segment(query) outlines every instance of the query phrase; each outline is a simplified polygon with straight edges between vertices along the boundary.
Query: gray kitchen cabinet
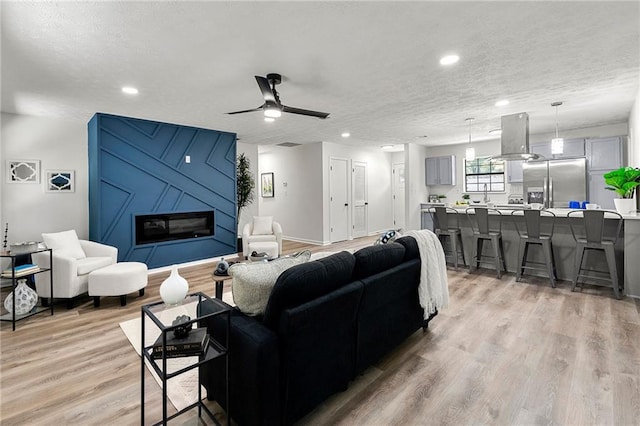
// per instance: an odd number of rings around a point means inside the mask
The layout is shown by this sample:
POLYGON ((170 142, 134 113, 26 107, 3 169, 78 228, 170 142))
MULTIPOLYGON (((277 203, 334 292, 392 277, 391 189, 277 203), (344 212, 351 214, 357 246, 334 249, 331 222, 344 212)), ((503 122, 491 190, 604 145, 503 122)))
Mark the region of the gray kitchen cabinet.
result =
POLYGON ((614 200, 616 197, 616 192, 605 189, 606 185, 603 176, 609 170, 603 170, 601 171, 590 171, 588 174, 589 195, 587 200, 591 203, 598 204, 601 208, 608 209, 615 209, 614 200))
POLYGON ((563 154, 552 154, 551 149, 551 141, 542 142, 531 145, 531 152, 541 155, 545 159, 553 159, 568 158, 581 157, 585 156, 585 139, 580 138, 578 139, 564 139, 563 148, 563 154))
POLYGON ((507 161, 507 181, 510 183, 523 183, 523 161, 507 161))
POLYGON ((607 138, 590 138, 586 140, 586 154, 589 164, 589 171, 599 170, 610 171, 622 167, 623 163, 622 157, 623 153, 622 145, 622 141, 620 137, 611 137, 607 138))
POLYGON ((430 157, 425 158, 425 183, 427 186, 432 185, 455 185, 455 155, 448 155, 450 156, 430 157))

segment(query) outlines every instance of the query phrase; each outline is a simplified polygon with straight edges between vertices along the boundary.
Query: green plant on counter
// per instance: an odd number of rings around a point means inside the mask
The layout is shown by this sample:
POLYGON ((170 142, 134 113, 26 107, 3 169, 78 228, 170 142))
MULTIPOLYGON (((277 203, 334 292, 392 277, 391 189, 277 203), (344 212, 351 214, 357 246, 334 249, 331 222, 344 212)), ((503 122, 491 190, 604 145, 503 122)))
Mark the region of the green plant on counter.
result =
POLYGON ((622 167, 607 173, 603 176, 607 186, 606 189, 614 191, 622 198, 632 198, 636 187, 640 186, 640 169, 629 167, 622 167))
POLYGON ((465 200, 469 200, 470 198, 470 194, 463 194, 462 197, 465 200))
POLYGON ((440 199, 444 199, 448 197, 447 196, 443 194, 442 194, 438 195, 439 200, 440 199))

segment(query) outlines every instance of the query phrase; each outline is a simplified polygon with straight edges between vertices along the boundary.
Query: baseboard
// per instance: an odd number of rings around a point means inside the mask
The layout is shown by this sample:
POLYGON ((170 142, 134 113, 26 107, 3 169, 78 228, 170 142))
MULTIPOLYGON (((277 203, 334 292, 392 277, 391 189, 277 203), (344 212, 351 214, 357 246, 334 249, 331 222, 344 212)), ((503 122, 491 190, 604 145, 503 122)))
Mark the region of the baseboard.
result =
POLYGON ((297 242, 314 245, 327 245, 331 243, 314 240, 305 239, 283 235, 283 240, 285 240, 297 242))
MULTIPOLYGON (((220 261, 223 258, 233 258, 238 257, 238 253, 231 253, 228 254, 211 258, 202 259, 183 263, 175 264, 180 268, 195 266, 208 263, 220 261)), ((174 265, 168 265, 166 266, 150 269, 148 271, 148 275, 164 272, 170 271, 174 265)))

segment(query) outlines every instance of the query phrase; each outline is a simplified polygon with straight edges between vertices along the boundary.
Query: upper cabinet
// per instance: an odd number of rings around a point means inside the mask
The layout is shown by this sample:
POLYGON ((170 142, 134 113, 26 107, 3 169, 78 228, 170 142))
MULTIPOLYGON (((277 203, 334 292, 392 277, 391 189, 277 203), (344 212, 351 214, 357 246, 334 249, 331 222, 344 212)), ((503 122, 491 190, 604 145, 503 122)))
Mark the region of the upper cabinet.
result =
POLYGON ((576 157, 581 157, 585 156, 585 139, 580 138, 578 139, 564 139, 563 148, 563 154, 551 154, 551 141, 533 144, 532 143, 530 151, 541 156, 545 159, 569 158, 576 157))
POLYGON ((448 155, 450 156, 430 157, 425 158, 425 181, 426 185, 455 185, 455 155, 448 155))
POLYGON ((510 183, 523 183, 523 161, 519 161, 507 161, 507 181, 510 183))
POLYGON ((622 155, 623 157, 622 141, 620 137, 609 137, 611 138, 586 139, 586 151, 589 164, 589 170, 601 170, 610 171, 622 167, 623 162, 622 155))

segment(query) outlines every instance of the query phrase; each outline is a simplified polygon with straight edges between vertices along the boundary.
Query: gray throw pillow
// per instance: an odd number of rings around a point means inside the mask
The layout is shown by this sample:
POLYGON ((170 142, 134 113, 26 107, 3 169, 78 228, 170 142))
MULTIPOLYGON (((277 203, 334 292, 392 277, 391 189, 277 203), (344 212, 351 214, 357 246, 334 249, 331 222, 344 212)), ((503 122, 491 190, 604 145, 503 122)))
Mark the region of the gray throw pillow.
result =
POLYGON ((232 291, 234 302, 239 309, 245 314, 254 316, 264 314, 265 309, 274 285, 281 273, 285 270, 293 266, 309 261, 311 255, 310 251, 306 250, 289 257, 281 257, 268 262, 238 263, 230 266, 228 272, 232 279, 232 291))

